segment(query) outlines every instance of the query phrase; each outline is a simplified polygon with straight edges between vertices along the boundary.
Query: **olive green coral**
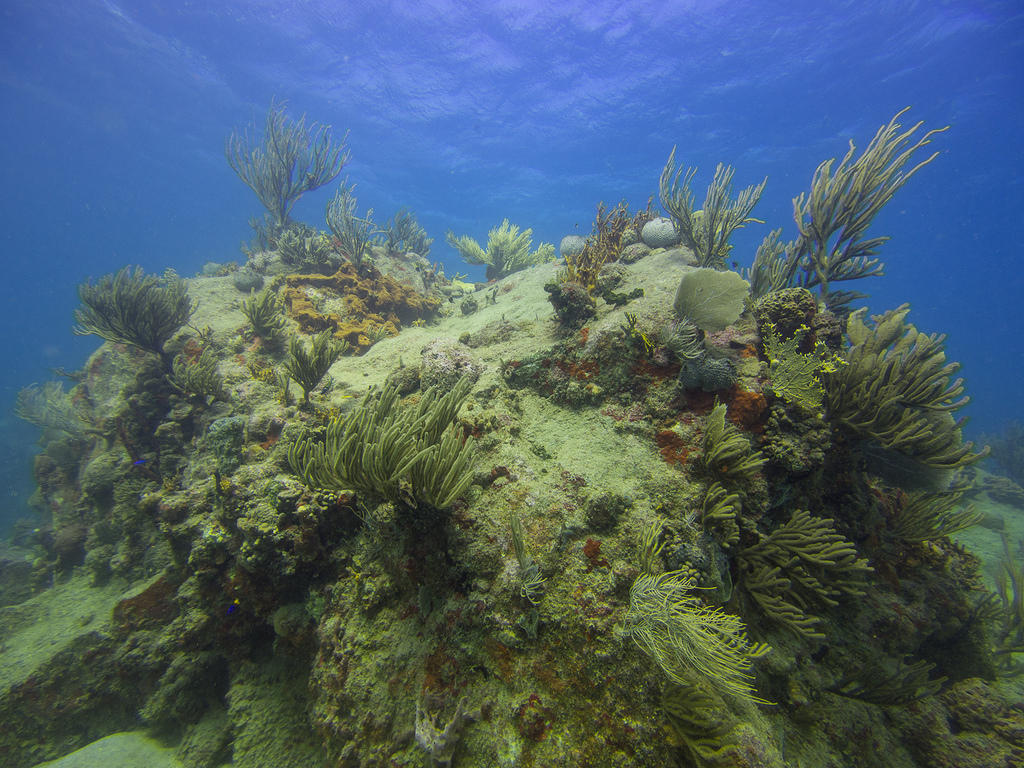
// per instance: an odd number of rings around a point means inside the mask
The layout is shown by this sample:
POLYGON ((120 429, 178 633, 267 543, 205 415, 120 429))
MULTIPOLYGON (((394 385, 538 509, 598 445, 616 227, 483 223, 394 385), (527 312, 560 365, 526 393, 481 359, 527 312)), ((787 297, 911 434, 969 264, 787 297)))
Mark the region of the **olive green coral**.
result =
POLYGON ((128 344, 158 355, 168 364, 163 347, 172 335, 188 321, 197 307, 189 297, 185 284, 170 269, 162 278, 146 274, 139 266, 133 271, 128 265, 115 274, 102 277, 94 284, 88 281, 77 287, 82 306, 75 310, 76 325, 73 332, 79 335, 95 334, 111 342, 128 344))
POLYGON ((313 337, 311 345, 308 349, 298 336, 292 336, 289 345, 289 356, 283 365, 290 377, 303 389, 304 402, 309 403, 309 394, 320 382, 334 363, 348 348, 348 342, 334 342, 331 330, 325 330, 313 337))
POLYGON ((736 722, 725 703, 703 684, 692 679, 668 686, 662 694, 661 704, 669 724, 690 755, 696 766, 736 766, 739 758, 738 748, 733 739, 736 722))
POLYGON ((824 637, 817 628, 818 619, 805 613, 810 604, 817 602, 833 608, 841 597, 862 595, 865 577, 872 571, 865 558, 859 557, 854 545, 835 531, 833 519, 816 517, 804 510, 797 510, 786 523, 762 537, 760 541, 743 549, 740 554, 740 560, 748 575, 744 583, 747 590, 769 617, 808 637, 824 637))
POLYGON ((521 595, 533 605, 538 603, 543 594, 545 578, 541 576, 540 570, 536 562, 526 549, 524 536, 520 519, 518 514, 513 508, 510 512, 510 526, 514 551, 519 565, 519 575, 521 584, 520 591, 521 595))
POLYGON ((283 263, 301 271, 324 272, 330 273, 336 270, 341 261, 340 257, 332 239, 328 234, 302 223, 292 223, 274 239, 274 247, 283 263))
POLYGON ((703 525, 714 530, 723 549, 728 549, 738 543, 740 534, 737 518, 741 509, 740 495, 736 493, 729 493, 720 483, 716 482, 710 485, 706 492, 702 503, 701 518, 703 525))
POLYGON ((822 299, 831 308, 841 308, 861 293, 832 291, 833 283, 882 274, 884 266, 875 254, 888 237, 866 237, 867 229, 881 210, 910 178, 937 156, 936 152, 906 169, 916 152, 930 143, 933 136, 946 130, 948 126, 917 134, 922 121, 905 130, 898 121, 909 107, 899 112, 880 130, 857 158, 852 140, 848 151, 838 163, 834 157, 820 164, 813 174, 810 191, 794 199, 794 218, 800 235, 794 241, 784 245, 779 242, 779 232, 770 233, 758 250, 751 273, 755 296, 792 286, 819 287, 822 299))
POLYGON ((953 377, 959 369, 959 363, 945 361, 944 335, 925 335, 904 321, 910 305, 904 305, 875 318, 871 328, 863 322, 864 309, 850 315, 846 330, 852 346, 842 355, 847 364, 823 375, 826 410, 829 420, 935 469, 954 469, 971 464, 987 455, 987 448, 975 454, 972 443, 962 441, 960 422, 954 420, 951 414, 969 402, 962 379, 953 377))
POLYGON ((725 485, 751 479, 766 461, 759 451, 753 450, 747 440, 736 427, 726 421, 726 405, 718 404, 712 410, 708 417, 703 440, 703 450, 700 460, 701 466, 716 480, 725 485))
POLYGON ((327 223, 343 252, 356 267, 361 266, 377 234, 377 230, 372 218, 374 210, 368 209, 364 217, 356 216, 357 202, 353 193, 355 189, 346 183, 341 186, 327 206, 325 214, 327 223))
POLYGON ((307 124, 305 114, 297 120, 288 117, 284 103, 273 100, 267 114, 262 140, 255 139, 255 126, 250 130, 233 132, 226 143, 225 154, 230 166, 253 191, 270 214, 273 231, 278 232, 290 223, 290 210, 304 193, 319 188, 336 178, 349 159, 346 143, 347 134, 335 143, 330 126, 314 123, 307 124))
POLYGON ((474 449, 472 438, 463 439, 462 431, 453 423, 456 413, 472 387, 472 381, 466 377, 444 394, 437 387, 424 394, 417 405, 399 408, 396 387, 388 386, 371 395, 348 415, 329 420, 324 438, 320 440, 308 435, 298 440, 289 451, 288 458, 292 469, 310 487, 339 490, 353 490, 373 498, 407 504, 414 499, 439 510, 450 506, 471 484, 474 449))
POLYGON ((964 488, 955 488, 936 492, 916 491, 908 493, 903 503, 896 514, 893 528, 895 535, 906 541, 926 541, 941 538, 979 523, 985 515, 972 504, 962 506, 964 488))
POLYGON ((283 303, 274 292, 268 289, 264 289, 258 293, 251 294, 249 301, 243 300, 241 304, 242 312, 252 326, 254 335, 271 342, 279 338, 284 329, 283 303))
POLYGON ((70 394, 66 393, 59 382, 47 382, 41 386, 33 384, 20 390, 17 395, 14 410, 15 415, 47 431, 60 431, 74 436, 93 431, 92 426, 86 415, 76 407, 70 394))
POLYGON ((433 239, 427 236, 425 229, 419 224, 414 213, 402 208, 390 219, 386 222, 384 227, 385 247, 389 254, 403 254, 411 252, 424 257, 428 256, 433 239))
POLYGON ((224 397, 223 380, 217 369, 217 357, 210 348, 205 348, 197 359, 191 360, 184 355, 178 355, 174 360, 172 373, 169 380, 173 387, 186 396, 193 397, 215 399, 224 397))
POLYGON ((911 662, 898 660, 893 664, 882 665, 874 663, 863 666, 854 674, 844 677, 829 689, 839 695, 881 705, 902 705, 932 696, 939 692, 946 679, 945 677, 931 678, 930 673, 936 664, 922 660, 911 662))
POLYGON ((995 611, 996 627, 996 644, 995 651, 1001 671, 1007 676, 1024 674, 1024 663, 1014 658, 1024 653, 1024 541, 1018 542, 1016 554, 1012 553, 1008 537, 1004 533, 1002 537, 1003 558, 1000 562, 995 578, 998 606, 995 611))

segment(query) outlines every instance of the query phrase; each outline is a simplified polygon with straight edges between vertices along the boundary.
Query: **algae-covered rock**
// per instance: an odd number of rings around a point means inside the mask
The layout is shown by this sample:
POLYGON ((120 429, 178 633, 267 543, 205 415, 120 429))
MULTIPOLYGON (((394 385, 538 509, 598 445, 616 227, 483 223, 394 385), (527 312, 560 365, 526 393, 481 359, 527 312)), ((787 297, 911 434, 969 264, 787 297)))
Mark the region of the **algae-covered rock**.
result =
POLYGON ((294 659, 279 655, 263 663, 243 662, 233 674, 227 696, 229 718, 233 727, 232 765, 238 768, 302 768, 323 764, 323 754, 306 714, 308 669, 294 659))
POLYGON ((224 706, 210 706, 200 721, 186 728, 181 741, 176 751, 176 756, 186 768, 217 768, 230 762, 231 752, 231 724, 224 706))
POLYGON ((439 338, 427 345, 421 352, 420 377, 420 387, 425 390, 438 386, 446 391, 452 388, 461 379, 468 376, 473 382, 479 379, 482 367, 468 347, 451 338, 439 338))
POLYGON ((620 255, 619 260, 625 264, 633 264, 651 253, 651 248, 641 242, 635 242, 624 247, 620 255))
POLYGON ((780 340, 787 340, 793 337, 800 327, 810 328, 817 312, 817 302, 812 293, 805 288, 795 287, 772 292, 757 300, 754 305, 753 313, 757 322, 759 334, 764 338, 767 334, 769 324, 775 327, 775 333, 780 340))
POLYGON ((81 477, 81 487, 83 495, 95 504, 101 507, 108 507, 113 500, 114 485, 122 475, 119 465, 124 455, 119 451, 108 451, 97 456, 86 464, 81 477))
POLYGON ((782 403, 776 403, 771 408, 764 431, 765 437, 764 452, 770 463, 795 477, 803 476, 822 466, 832 445, 831 431, 825 421, 819 417, 793 407, 787 407, 782 403))
POLYGON ((688 390, 694 390, 698 389, 705 392, 716 392, 728 389, 736 383, 737 375, 735 367, 729 360, 713 358, 704 355, 696 358, 683 360, 680 366, 678 380, 681 387, 688 390))
POLYGON ((586 507, 587 523, 591 529, 597 532, 606 532, 614 528, 618 521, 630 508, 633 504, 633 500, 630 496, 614 491, 605 491, 597 494, 589 499, 586 507))
POLYGON ((254 291, 259 291, 263 286, 265 278, 253 269, 247 269, 236 271, 232 277, 232 283, 237 290, 247 295, 254 291))
POLYGON ((596 315, 594 300, 582 284, 574 282, 550 282, 543 287, 549 294, 549 299, 554 309, 556 317, 564 325, 571 328, 581 327, 585 322, 596 315))
POLYGON ((58 759, 39 764, 37 768, 108 768, 201 768, 194 764, 184 764, 175 759, 175 752, 155 739, 139 731, 123 731, 106 736, 58 759))
POLYGON ((207 432, 206 445, 214 457, 217 469, 224 475, 232 474, 241 464, 246 419, 240 415, 218 419, 211 424, 207 432))

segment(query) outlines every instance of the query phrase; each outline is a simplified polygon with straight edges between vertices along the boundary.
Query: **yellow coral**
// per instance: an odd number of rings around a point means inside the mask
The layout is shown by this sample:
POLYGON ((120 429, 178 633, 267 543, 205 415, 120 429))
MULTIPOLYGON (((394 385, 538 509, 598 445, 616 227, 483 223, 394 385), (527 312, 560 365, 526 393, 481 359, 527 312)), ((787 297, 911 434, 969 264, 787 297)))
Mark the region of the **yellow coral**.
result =
POLYGON ((816 413, 821 413, 825 394, 821 379, 821 373, 832 373, 847 363, 830 351, 824 343, 817 341, 813 350, 808 353, 798 352, 799 347, 810 330, 806 325, 800 326, 792 337, 786 340, 780 340, 776 325, 767 322, 763 343, 770 366, 770 388, 779 397, 816 413))

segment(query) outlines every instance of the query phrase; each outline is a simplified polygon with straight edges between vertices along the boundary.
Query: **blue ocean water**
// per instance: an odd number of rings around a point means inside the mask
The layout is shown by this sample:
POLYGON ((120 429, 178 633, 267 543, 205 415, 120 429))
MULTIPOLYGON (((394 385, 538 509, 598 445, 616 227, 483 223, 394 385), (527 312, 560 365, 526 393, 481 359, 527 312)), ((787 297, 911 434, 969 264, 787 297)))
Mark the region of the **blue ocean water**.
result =
MULTIPOLYGON (((1024 418, 1019 308, 1024 285, 1019 256, 1024 228, 1024 8, 1018 0, 983 2, 751 2, 602 0, 582 2, 409 0, 402 2, 212 2, 6 0, 0 8, 0 255, 4 313, 0 344, 0 524, 25 514, 35 429, 10 413, 17 391, 28 383, 52 379, 51 367, 78 368, 99 340, 71 335, 76 284, 130 263, 192 275, 207 261, 242 260, 239 244, 250 237, 248 218, 263 213, 257 200, 228 167, 222 149, 231 130, 262 119, 273 97, 287 101, 290 111, 349 132, 352 161, 345 171, 361 203, 383 220, 403 205, 413 210, 435 241, 430 257, 479 279, 483 268, 465 266, 443 240, 447 229, 481 238, 505 217, 550 242, 589 229, 599 200, 645 206, 673 145, 681 163, 701 166, 696 185, 707 183, 717 161, 735 165, 737 186, 769 180, 755 214, 768 223, 740 231, 733 256, 745 265, 770 227, 793 237, 792 198, 807 188, 818 162, 845 153, 849 139, 863 146, 896 111, 911 105, 904 122, 951 128, 933 140, 939 157, 908 184, 876 220, 872 233, 892 236, 881 252, 888 275, 862 282, 872 311, 912 303, 911 319, 923 331, 948 333, 948 356, 961 362, 971 396, 969 435, 1000 431, 1008 420, 1024 418)), ((333 186, 305 196, 295 217, 320 226, 333 186)))

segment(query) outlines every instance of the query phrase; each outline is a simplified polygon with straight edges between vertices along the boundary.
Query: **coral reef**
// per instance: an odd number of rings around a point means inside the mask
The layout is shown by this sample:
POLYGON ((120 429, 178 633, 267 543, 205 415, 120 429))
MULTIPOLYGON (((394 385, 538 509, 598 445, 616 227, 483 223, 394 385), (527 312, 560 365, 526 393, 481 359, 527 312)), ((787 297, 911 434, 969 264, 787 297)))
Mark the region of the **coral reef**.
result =
MULTIPOLYGON (((26 768, 120 731, 140 728, 160 737, 189 768, 336 766, 852 766, 1018 765, 1021 761, 1022 574, 1019 518, 992 500, 1019 500, 1019 488, 984 473, 953 416, 966 396, 941 339, 915 331, 904 307, 874 319, 828 312, 802 283, 776 290, 752 273, 751 302, 743 279, 719 269, 697 269, 685 248, 650 249, 638 241, 646 215, 602 208, 567 282, 558 264, 544 262, 475 289, 403 250, 427 248, 410 214, 395 215, 387 243, 368 243, 361 265, 348 261, 324 275, 345 248, 310 228, 265 226, 269 251, 253 253, 247 269, 266 278, 262 293, 238 296, 229 266, 181 284, 125 271, 89 287, 112 338, 63 383, 27 388, 17 413, 40 428, 33 515, 0 554, 0 750, 5 765, 26 768), (117 313, 126 306, 159 308, 141 323, 159 330, 128 338, 146 312, 117 313), (694 289, 678 315, 674 300, 688 279, 694 289), (307 395, 297 404, 287 394, 290 379, 307 395), (721 296, 700 282, 730 282, 721 296)), ((732 201, 724 168, 703 211, 686 212, 710 261, 728 257, 727 225, 746 222, 757 187, 732 201)), ((691 174, 667 179, 686 207, 691 174)), ((777 235, 764 248, 786 258, 777 235)))

